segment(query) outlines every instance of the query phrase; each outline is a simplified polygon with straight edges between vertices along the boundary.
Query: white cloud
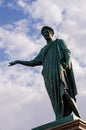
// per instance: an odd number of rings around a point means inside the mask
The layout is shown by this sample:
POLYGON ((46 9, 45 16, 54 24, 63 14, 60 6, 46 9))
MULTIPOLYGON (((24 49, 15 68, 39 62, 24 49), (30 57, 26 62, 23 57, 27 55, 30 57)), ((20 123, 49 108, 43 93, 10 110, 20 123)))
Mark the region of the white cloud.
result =
POLYGON ((44 1, 46 0, 42 1, 38 0, 38 1, 33 3, 29 11, 30 12, 32 17, 36 19, 40 19, 44 21, 42 22, 46 24, 52 24, 50 25, 55 24, 55 25, 63 20, 62 19, 61 11, 58 5, 54 4, 55 3, 50 0, 44 1))
POLYGON ((0 40, 1 38, 0 47, 2 48, 6 48, 5 54, 6 53, 11 57, 20 59, 21 58, 26 58, 26 57, 28 58, 33 57, 32 54, 36 53, 38 49, 39 47, 40 49, 40 43, 38 44, 35 43, 38 41, 36 38, 35 42, 33 41, 31 36, 30 36, 26 34, 30 31, 29 29, 29 25, 26 23, 30 21, 22 20, 18 22, 13 25, 6 25, 2 28, 1 26, 0 31, 0 40))
POLYGON ((22 8, 23 8, 25 13, 30 14, 30 16, 36 20, 37 19, 42 20, 43 24, 47 24, 51 25, 55 24, 55 25, 60 22, 62 21, 62 17, 61 12, 62 11, 59 7, 59 6, 55 4, 55 3, 50 0, 44 1, 46 0, 42 1, 38 0, 34 2, 33 1, 31 5, 28 3, 24 1, 19 0, 18 3, 18 5, 22 8))
POLYGON ((26 4, 25 1, 21 0, 18 0, 18 5, 23 8, 25 8, 26 4))

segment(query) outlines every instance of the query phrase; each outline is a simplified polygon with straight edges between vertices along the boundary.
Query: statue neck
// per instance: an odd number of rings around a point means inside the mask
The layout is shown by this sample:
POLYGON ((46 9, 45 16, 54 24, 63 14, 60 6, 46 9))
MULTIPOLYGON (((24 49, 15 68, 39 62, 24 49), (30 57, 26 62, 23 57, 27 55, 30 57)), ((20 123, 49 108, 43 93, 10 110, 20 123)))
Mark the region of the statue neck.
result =
POLYGON ((52 43, 52 39, 48 39, 50 40, 47 40, 47 44, 48 44, 52 43))

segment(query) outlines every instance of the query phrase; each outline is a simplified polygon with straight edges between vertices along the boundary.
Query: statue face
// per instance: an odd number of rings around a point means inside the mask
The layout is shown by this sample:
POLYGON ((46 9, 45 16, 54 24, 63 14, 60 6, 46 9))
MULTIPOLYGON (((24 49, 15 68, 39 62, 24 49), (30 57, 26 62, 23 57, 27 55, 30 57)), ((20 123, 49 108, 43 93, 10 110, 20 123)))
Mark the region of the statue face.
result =
POLYGON ((47 40, 48 40, 52 39, 52 35, 53 36, 51 31, 50 30, 46 28, 46 30, 45 28, 42 32, 43 37, 47 40))

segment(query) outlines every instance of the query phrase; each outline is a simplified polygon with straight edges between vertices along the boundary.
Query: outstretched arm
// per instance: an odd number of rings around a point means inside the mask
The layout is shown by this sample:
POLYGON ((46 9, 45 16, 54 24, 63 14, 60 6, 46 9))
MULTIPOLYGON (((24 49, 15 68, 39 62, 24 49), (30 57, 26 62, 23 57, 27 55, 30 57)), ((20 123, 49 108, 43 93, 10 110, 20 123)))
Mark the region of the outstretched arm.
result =
POLYGON ((33 60, 29 61, 26 61, 16 60, 12 62, 9 63, 9 66, 13 66, 14 65, 19 64, 27 66, 33 66, 31 67, 42 65, 42 48, 40 52, 33 60))
POLYGON ((27 66, 33 66, 31 67, 37 66, 42 64, 41 61, 31 60, 33 61, 25 61, 18 60, 10 62, 8 66, 12 66, 18 64, 24 65, 27 66))

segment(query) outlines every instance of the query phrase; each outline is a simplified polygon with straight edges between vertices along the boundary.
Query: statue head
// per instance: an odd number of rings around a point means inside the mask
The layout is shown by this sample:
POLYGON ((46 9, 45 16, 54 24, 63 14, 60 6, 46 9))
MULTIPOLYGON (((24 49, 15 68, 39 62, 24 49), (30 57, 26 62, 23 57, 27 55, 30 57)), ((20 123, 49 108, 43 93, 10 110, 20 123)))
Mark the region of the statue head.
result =
POLYGON ((46 40, 52 39, 52 38, 54 34, 54 30, 50 27, 48 26, 44 26, 43 28, 42 26, 41 33, 46 40))
POLYGON ((41 30, 41 33, 43 36, 43 32, 46 30, 50 31, 52 34, 53 35, 54 35, 54 31, 51 27, 47 26, 43 26, 41 30))

